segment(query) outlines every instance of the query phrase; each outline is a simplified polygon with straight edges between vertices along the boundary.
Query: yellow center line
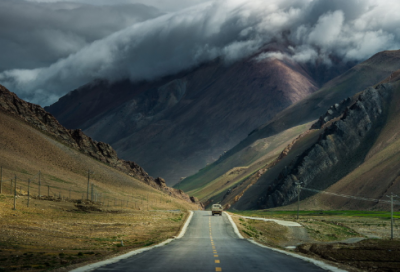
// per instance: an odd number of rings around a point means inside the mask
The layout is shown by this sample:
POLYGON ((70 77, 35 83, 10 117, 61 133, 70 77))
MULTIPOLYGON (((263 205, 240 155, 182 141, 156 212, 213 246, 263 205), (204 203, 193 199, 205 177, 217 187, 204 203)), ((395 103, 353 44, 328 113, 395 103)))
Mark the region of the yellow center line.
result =
POLYGON ((214 257, 218 257, 218 255, 214 255, 214 257))
POLYGON ((220 260, 215 260, 215 263, 220 263, 220 260))
POLYGON ((221 267, 216 267, 216 271, 215 269, 216 272, 222 271, 221 267))

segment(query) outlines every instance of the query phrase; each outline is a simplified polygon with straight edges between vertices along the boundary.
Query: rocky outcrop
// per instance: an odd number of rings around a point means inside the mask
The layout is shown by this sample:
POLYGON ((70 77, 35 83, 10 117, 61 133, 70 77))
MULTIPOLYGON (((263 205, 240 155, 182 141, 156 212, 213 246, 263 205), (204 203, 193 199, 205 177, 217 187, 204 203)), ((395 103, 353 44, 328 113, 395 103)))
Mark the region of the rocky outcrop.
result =
POLYGON ((324 115, 320 116, 320 117, 317 122, 312 125, 310 129, 320 129, 327 123, 332 120, 341 116, 346 108, 350 106, 353 102, 351 98, 343 99, 340 103, 336 103, 329 108, 324 115))
MULTIPOLYGON (((291 162, 287 167, 285 167, 263 195, 259 198, 257 204, 259 208, 266 208, 287 205, 297 198, 298 191, 295 184, 298 182, 304 187, 322 190, 330 186, 355 168, 361 164, 379 132, 386 119, 387 109, 386 105, 390 94, 390 84, 384 84, 374 88, 370 88, 361 93, 358 98, 352 106, 343 110, 340 114, 332 110, 329 114, 333 118, 325 120, 326 115, 321 120, 325 123, 332 119, 340 117, 339 120, 333 122, 324 129, 316 143, 291 162)), ((340 104, 351 103, 348 98, 340 104)), ((341 108, 338 104, 337 108, 341 108)))
POLYGON ((107 143, 96 141, 89 137, 79 129, 70 130, 62 126, 53 115, 47 112, 40 106, 25 101, 21 99, 15 94, 6 89, 5 87, 0 85, 0 110, 7 114, 16 116, 35 128, 59 141, 66 145, 79 151, 129 175, 149 185, 154 188, 164 191, 171 195, 185 200, 189 202, 198 203, 193 201, 190 196, 173 188, 167 187, 164 180, 160 178, 155 179, 148 175, 144 169, 134 162, 130 161, 126 161, 118 158, 116 151, 107 143))

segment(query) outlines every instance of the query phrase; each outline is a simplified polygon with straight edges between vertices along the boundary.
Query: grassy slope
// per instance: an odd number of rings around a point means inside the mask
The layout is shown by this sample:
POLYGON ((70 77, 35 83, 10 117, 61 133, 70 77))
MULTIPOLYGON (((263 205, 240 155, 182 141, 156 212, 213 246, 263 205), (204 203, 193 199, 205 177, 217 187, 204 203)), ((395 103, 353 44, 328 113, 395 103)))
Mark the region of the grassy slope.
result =
POLYGON ((303 125, 289 129, 283 132, 273 136, 258 140, 247 148, 237 153, 223 161, 215 167, 209 166, 201 170, 195 175, 188 178, 177 187, 186 191, 202 200, 206 200, 232 187, 241 182, 266 165, 276 158, 280 153, 296 136, 309 129, 311 122, 303 125))
POLYGON ((198 208, 193 205, 170 197, 154 189, 131 177, 62 144, 45 135, 16 118, 0 113, 0 164, 3 168, 3 192, 0 196, 0 263, 0 269, 14 269, 29 268, 33 271, 74 264, 87 260, 98 259, 119 251, 149 245, 177 234, 184 218, 182 211, 198 208), (95 173, 90 178, 97 192, 103 194, 105 203, 95 205, 96 211, 81 210, 75 206, 73 201, 86 197, 87 173, 88 168, 95 173), (51 186, 50 194, 68 198, 70 188, 72 201, 50 201, 31 199, 29 209, 27 205, 27 180, 32 179, 30 194, 35 197, 38 193, 37 174, 40 169, 42 176, 41 195, 47 195, 47 185, 51 186), (10 179, 17 177, 17 210, 13 210, 13 199, 10 193, 10 179), (122 238, 124 242, 125 247, 118 247, 122 238), (164 212, 180 208, 181 212, 164 212), (111 199, 110 208, 107 200, 111 199))
MULTIPOLYGON (((285 135, 286 143, 291 139, 301 133, 302 129, 306 129, 304 124, 316 119, 326 111, 331 105, 357 93, 370 86, 384 79, 394 71, 400 68, 400 50, 395 51, 385 51, 372 57, 368 60, 354 67, 344 74, 328 82, 325 86, 315 93, 303 100, 291 106, 280 113, 270 122, 254 131, 244 140, 224 155, 221 159, 201 170, 196 174, 185 179, 175 187, 189 192, 202 198, 211 195, 206 188, 211 186, 215 189, 214 183, 224 179, 221 177, 235 167, 241 167, 249 165, 266 154, 265 150, 258 152, 252 152, 252 148, 265 139, 279 138, 285 135), (292 133, 291 129, 298 129, 297 133, 292 133)), ((277 149, 273 152, 280 152, 285 145, 283 141, 276 142, 272 141, 270 148, 277 149)))

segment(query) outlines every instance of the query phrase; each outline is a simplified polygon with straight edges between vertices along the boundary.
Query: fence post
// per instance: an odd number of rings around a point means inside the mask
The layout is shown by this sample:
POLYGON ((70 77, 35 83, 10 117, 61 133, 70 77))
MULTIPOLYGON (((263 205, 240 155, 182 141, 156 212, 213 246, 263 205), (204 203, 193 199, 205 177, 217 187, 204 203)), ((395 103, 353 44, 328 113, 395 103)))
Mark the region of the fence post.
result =
POLYGON ((27 207, 29 207, 30 197, 30 179, 28 179, 28 194, 27 207))
POLYGON ((88 175, 87 190, 87 200, 89 200, 89 193, 90 179, 90 170, 88 170, 88 175))
POLYGON ((69 199, 71 199, 71 187, 69 190, 69 199))
POLYGON ((91 187, 91 201, 94 201, 94 185, 92 182, 91 187))
POLYGON ((14 194, 13 193, 13 179, 11 179, 10 182, 10 195, 14 194))
POLYGON ((38 179, 39 185, 38 184, 39 188, 39 192, 38 190, 39 195, 39 199, 41 195, 41 173, 39 169, 39 175, 38 179))
POLYGON ((1 168, 0 173, 1 171, 0 176, 0 194, 2 194, 2 188, 3 174, 3 168, 1 165, 1 168))
POLYGON ((51 186, 47 185, 48 189, 48 195, 50 198, 50 187, 51 186))
POLYGON ((16 210, 16 199, 17 185, 17 178, 15 174, 15 178, 14 193, 14 206, 13 210, 16 210))

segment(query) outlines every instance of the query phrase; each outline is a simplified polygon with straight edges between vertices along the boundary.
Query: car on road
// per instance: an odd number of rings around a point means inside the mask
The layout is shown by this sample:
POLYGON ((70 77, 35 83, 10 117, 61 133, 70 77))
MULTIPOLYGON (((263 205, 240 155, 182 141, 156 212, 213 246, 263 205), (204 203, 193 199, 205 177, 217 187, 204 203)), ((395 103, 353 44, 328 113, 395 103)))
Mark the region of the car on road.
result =
POLYGON ((212 216, 216 215, 214 214, 220 214, 218 215, 222 216, 223 208, 220 204, 213 204, 211 209, 212 211, 212 216))

